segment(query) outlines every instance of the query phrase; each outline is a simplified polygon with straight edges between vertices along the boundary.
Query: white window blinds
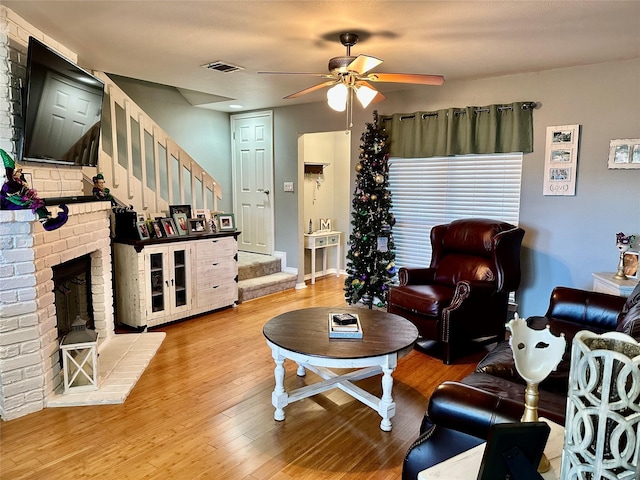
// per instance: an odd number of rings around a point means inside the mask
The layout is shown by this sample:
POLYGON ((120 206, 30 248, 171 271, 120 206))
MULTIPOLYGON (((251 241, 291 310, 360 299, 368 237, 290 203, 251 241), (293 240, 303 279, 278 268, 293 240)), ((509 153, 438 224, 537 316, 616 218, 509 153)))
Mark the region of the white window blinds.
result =
POLYGON ((431 258, 430 231, 434 225, 443 224, 462 218, 491 218, 518 225, 519 214, 522 161, 522 153, 420 158, 390 158, 389 188, 392 193, 392 211, 396 219, 393 229, 397 266, 428 266, 431 258))

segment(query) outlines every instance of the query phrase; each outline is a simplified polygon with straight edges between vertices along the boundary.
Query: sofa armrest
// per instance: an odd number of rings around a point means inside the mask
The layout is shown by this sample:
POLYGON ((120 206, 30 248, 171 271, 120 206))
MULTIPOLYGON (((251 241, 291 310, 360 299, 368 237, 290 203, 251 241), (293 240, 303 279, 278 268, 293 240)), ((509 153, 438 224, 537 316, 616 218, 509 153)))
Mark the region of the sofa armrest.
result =
POLYGON ((544 317, 565 321, 573 322, 591 330, 610 331, 616 330, 618 317, 626 301, 624 297, 566 287, 556 287, 552 292, 548 309, 544 317))
POLYGON ((444 382, 435 389, 430 399, 428 411, 422 424, 420 435, 409 448, 403 463, 402 480, 416 480, 419 472, 482 443, 487 437, 492 424, 519 421, 523 410, 522 404, 476 388, 456 382, 444 382))
POLYGON ((492 424, 519 421, 523 412, 523 404, 509 399, 462 383, 447 381, 438 386, 432 394, 427 411, 428 418, 431 423, 458 431, 486 440, 492 424))
POLYGON ((435 269, 431 268, 409 267, 401 267, 398 272, 399 285, 401 286, 423 284, 430 284, 434 282, 435 274, 435 269))

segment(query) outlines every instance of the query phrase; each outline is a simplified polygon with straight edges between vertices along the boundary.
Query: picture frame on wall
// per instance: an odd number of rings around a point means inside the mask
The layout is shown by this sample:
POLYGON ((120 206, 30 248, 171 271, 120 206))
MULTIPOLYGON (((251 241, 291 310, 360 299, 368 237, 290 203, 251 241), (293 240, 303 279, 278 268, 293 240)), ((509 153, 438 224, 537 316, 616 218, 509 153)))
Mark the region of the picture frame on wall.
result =
POLYGON ((184 213, 177 213, 172 216, 176 225, 177 231, 179 235, 188 235, 189 231, 188 226, 188 216, 184 213))
POLYGON ((138 221, 136 225, 138 233, 140 240, 149 240, 150 238, 150 233, 146 222, 144 221, 138 221))
POLYGON ((580 125, 547 126, 546 138, 545 169, 543 195, 560 196, 574 196, 576 191, 577 167, 580 129, 580 125))
POLYGON ((185 214, 188 219, 193 217, 192 216, 192 212, 191 205, 169 205, 169 217, 174 218, 172 217, 176 214, 185 214))
POLYGON ((608 163, 608 169, 640 169, 640 139, 615 139, 610 141, 608 163))
POLYGON ((236 230, 234 214, 230 213, 221 213, 216 215, 216 223, 219 231, 223 232, 226 231, 234 231, 236 230))
POLYGON ((189 218, 188 223, 189 235, 196 234, 203 234, 208 232, 208 221, 203 218, 189 218))
POLYGON ((627 278, 634 279, 640 279, 639 268, 640 252, 626 251, 623 256, 623 267, 624 273, 627 278))
POLYGON ((177 228, 173 219, 171 218, 164 218, 160 220, 163 230, 164 233, 166 237, 174 237, 178 235, 177 228))

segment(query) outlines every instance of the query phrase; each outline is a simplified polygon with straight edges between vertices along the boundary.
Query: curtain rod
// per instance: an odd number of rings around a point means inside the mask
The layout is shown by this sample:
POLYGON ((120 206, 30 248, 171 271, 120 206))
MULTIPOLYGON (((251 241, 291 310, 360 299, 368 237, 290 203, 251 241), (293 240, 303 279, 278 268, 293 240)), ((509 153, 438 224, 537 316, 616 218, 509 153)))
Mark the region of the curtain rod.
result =
MULTIPOLYGON (((526 102, 521 105, 521 110, 534 109, 538 106, 538 102, 526 102)), ((429 117, 437 117, 439 112, 421 113, 421 119, 425 119, 429 117)), ((513 110, 513 106, 509 105, 502 106, 498 106, 497 109, 498 111, 509 110, 513 110)), ((487 108, 477 108, 479 109, 474 109, 474 113, 481 113, 491 111, 487 108)), ((401 121, 415 118, 415 115, 407 115, 399 117, 401 121)), ((457 110, 453 112, 457 116, 464 114, 466 114, 466 110, 457 110)), ((380 120, 384 122, 392 119, 392 117, 382 117, 380 120)))

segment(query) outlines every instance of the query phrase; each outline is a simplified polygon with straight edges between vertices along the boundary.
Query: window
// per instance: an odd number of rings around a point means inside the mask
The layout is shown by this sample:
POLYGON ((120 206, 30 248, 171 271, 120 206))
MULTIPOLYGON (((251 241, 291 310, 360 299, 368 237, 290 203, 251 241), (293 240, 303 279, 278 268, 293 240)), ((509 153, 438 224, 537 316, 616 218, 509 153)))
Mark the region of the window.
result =
POLYGON ((430 229, 435 225, 443 224, 462 218, 491 218, 518 225, 519 215, 522 162, 523 153, 477 155, 419 158, 390 158, 389 188, 392 193, 392 211, 396 219, 393 229, 397 266, 428 266, 431 258, 430 229))

